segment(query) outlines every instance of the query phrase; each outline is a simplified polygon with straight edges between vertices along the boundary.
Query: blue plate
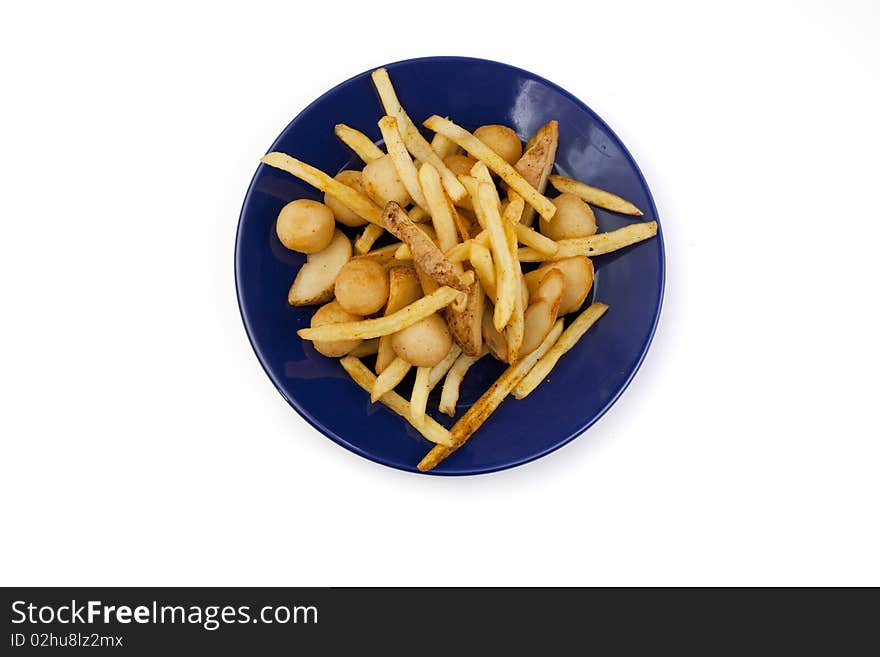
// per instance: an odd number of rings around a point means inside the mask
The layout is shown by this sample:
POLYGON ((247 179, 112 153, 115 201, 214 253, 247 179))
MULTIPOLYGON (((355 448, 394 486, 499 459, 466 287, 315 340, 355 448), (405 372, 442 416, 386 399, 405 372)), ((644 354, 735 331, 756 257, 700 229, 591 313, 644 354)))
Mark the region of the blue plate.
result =
MULTIPOLYGON (((264 369, 285 399, 313 426, 339 444, 366 458, 410 472, 432 446, 409 425, 381 404, 370 404, 368 395, 349 379, 337 360, 323 357, 295 333, 308 325, 315 308, 292 308, 286 303, 287 291, 305 257, 282 247, 274 232, 275 216, 286 203, 297 198, 321 199, 321 193, 283 171, 260 164, 245 198, 239 221, 235 254, 235 273, 239 305, 248 336, 264 369)), ((522 402, 509 397, 466 444, 431 472, 442 475, 479 474, 516 466, 550 453, 582 433, 610 407, 632 379, 647 351, 659 317, 664 285, 664 253, 661 233, 656 238, 595 259, 596 275, 590 298, 608 303, 609 311, 556 366, 548 380, 522 402)), ((524 141, 548 120, 558 119, 560 138, 555 170, 626 197, 645 212, 644 221, 658 219, 650 191, 632 156, 608 126, 582 102, 554 84, 529 72, 496 62, 462 57, 432 57, 399 62, 386 66, 404 107, 417 123, 435 112, 471 129, 487 123, 511 126, 524 141)), ((377 123, 383 112, 367 71, 331 89, 305 109, 284 130, 270 149, 285 152, 330 173, 363 166, 332 133, 336 122, 357 127, 379 143, 381 138, 377 123)), ((458 416, 479 397, 504 368, 488 356, 472 367, 462 384, 458 416)), ((614 230, 635 220, 594 208, 600 231, 614 230)), ((428 402, 430 415, 448 427, 453 422, 437 411, 439 387, 428 402)))

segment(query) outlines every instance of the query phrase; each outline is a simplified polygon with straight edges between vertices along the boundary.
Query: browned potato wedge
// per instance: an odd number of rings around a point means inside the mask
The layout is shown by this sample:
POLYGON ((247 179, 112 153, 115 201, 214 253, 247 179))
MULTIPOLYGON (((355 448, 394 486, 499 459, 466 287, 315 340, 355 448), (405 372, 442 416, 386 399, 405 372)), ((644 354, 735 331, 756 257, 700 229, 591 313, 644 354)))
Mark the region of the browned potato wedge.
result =
POLYGON ((554 304, 553 300, 541 299, 533 303, 526 309, 524 319, 524 334, 520 351, 521 356, 527 355, 536 349, 542 342, 553 327, 557 318, 561 293, 554 304))
POLYGON ((561 269, 554 266, 544 273, 539 284, 535 287, 534 292, 529 294, 529 298, 534 302, 541 300, 547 300, 551 301, 558 300, 562 300, 564 292, 565 277, 561 269))
POLYGON ((509 358, 508 345, 506 337, 496 329, 492 318, 493 314, 493 306, 487 302, 482 317, 482 333, 485 344, 491 354, 498 360, 502 362, 509 363, 509 358))
POLYGON ((446 310, 446 320, 455 341, 466 355, 473 356, 479 355, 482 350, 482 324, 484 312, 485 295, 482 287, 479 282, 474 282, 468 292, 466 305, 463 311, 457 312, 452 306, 446 310))
POLYGON ((592 286, 594 275, 593 262, 585 256, 572 256, 552 263, 548 263, 524 276, 531 295, 548 270, 555 268, 561 272, 565 280, 564 291, 559 310, 560 316, 578 310, 583 303, 592 286))
MULTIPOLYGON (((389 295, 384 314, 389 315, 414 302, 422 297, 422 289, 415 271, 411 266, 394 266, 389 271, 389 295)), ((390 341, 392 336, 380 336, 376 365, 376 370, 380 375, 396 356, 390 341)))
POLYGON ((333 297, 336 277, 344 265, 351 259, 352 249, 349 239, 339 230, 335 230, 330 244, 322 251, 307 256, 307 261, 300 269, 288 293, 288 303, 294 306, 315 305, 325 303, 333 297))
MULTIPOLYGON (((549 122, 537 131, 527 144, 525 151, 514 167, 526 181, 536 189, 540 194, 544 194, 550 174, 554 165, 558 142, 558 122, 554 120, 549 122)), ((520 222, 525 226, 529 226, 534 222, 535 210, 532 206, 526 205, 520 222)))

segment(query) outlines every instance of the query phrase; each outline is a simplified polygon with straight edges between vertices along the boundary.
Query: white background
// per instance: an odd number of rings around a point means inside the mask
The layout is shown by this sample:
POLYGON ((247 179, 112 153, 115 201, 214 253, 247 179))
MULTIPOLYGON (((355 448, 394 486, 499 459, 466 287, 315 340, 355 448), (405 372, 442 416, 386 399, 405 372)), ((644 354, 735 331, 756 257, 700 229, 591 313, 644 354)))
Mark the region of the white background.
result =
POLYGON ((144 3, 20 3, 6 9, 0 27, 3 99, 0 108, 0 179, 2 183, 2 417, 0 583, 9 585, 724 584, 880 584, 878 513, 878 305, 880 60, 878 7, 874 2, 730 3, 499 3, 462 2, 300 3, 144 3), (240 204, 259 157, 293 116, 323 91, 356 73, 400 58, 457 53, 505 61, 548 77, 581 98, 609 122, 639 161, 655 196, 666 236, 668 278, 662 319, 652 349, 631 387, 589 434, 532 465, 488 476, 449 479, 403 474, 356 457, 312 430, 277 394, 251 351, 238 314, 233 281, 233 243, 240 204))

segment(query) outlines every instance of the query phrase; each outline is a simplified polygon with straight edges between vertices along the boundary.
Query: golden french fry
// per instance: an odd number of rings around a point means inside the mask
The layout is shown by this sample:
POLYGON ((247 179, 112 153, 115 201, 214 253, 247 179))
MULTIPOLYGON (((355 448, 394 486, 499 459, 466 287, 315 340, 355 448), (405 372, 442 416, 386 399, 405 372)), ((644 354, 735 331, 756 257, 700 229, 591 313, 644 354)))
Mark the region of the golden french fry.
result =
POLYGON ((385 68, 374 70, 371 76, 374 84, 378 92, 386 114, 395 117, 398 121, 398 128, 409 152, 417 159, 423 163, 427 162, 436 168, 451 199, 456 202, 465 195, 465 190, 452 172, 448 169, 439 156, 421 134, 401 105, 385 68))
POLYGON ((384 228, 372 223, 366 226, 363 232, 356 240, 354 244, 354 249, 357 254, 362 255, 367 254, 375 243, 384 232, 384 228))
POLYGON ((380 338, 375 338, 370 340, 365 340, 346 355, 358 358, 362 358, 378 354, 378 351, 380 338))
POLYGON ((551 256, 529 247, 519 248, 519 258, 521 262, 535 262, 559 260, 578 255, 595 256, 609 253, 648 239, 656 235, 657 231, 657 225, 656 221, 631 224, 616 230, 584 237, 557 241, 557 252, 551 256))
POLYGON ((467 240, 456 245, 444 254, 450 262, 463 262, 470 259, 470 251, 471 241, 467 240))
POLYGON ((460 385, 468 369, 482 357, 487 353, 484 349, 479 355, 471 356, 463 353, 456 360, 446 376, 442 390, 439 406, 440 411, 454 418, 457 402, 459 397, 460 385))
POLYGON ((431 218, 426 210, 418 206, 414 206, 408 211, 408 215, 414 223, 423 223, 431 218))
POLYGON ((470 260, 479 281, 486 295, 491 299, 495 299, 497 292, 497 284, 494 264, 491 253, 488 248, 477 242, 473 241, 470 247, 470 260))
POLYGON ((456 153, 458 146, 453 142, 441 134, 437 133, 434 136, 431 142, 431 146, 441 160, 456 153))
MULTIPOLYGON (((375 383, 375 376, 357 357, 347 356, 340 360, 341 365, 356 383, 362 388, 369 393, 375 383)), ((451 437, 448 430, 427 415, 422 426, 416 428, 426 439, 437 444, 446 445, 452 445, 451 437)), ((379 401, 409 422, 410 410, 410 403, 396 393, 392 391, 387 393, 379 401)))
POLYGON ((416 264, 423 272, 442 285, 447 285, 461 291, 467 291, 469 284, 466 275, 459 275, 456 268, 423 230, 409 219, 403 209, 396 203, 392 201, 386 205, 383 217, 386 229, 404 242, 409 246, 416 264))
POLYGON ((538 349, 524 357, 514 365, 510 365, 505 371, 456 423, 449 432, 453 442, 452 446, 439 445, 434 447, 417 466, 420 471, 428 471, 435 467, 470 438, 474 433, 497 408, 532 367, 550 348, 562 332, 563 323, 560 318, 538 349))
POLYGON ((320 170, 283 153, 277 152, 271 152, 261 158, 261 162, 268 165, 285 171, 322 191, 330 194, 360 217, 372 223, 382 226, 382 210, 365 195, 342 183, 320 170))
POLYGON ((439 173, 430 163, 424 163, 419 171, 418 176, 437 237, 437 246, 444 252, 454 247, 458 242, 457 229, 452 214, 452 204, 448 201, 443 189, 439 173))
MULTIPOLYGON (((554 165, 558 144, 558 125, 555 120, 549 122, 539 129, 528 142, 524 154, 514 166, 527 182, 531 185, 541 194, 545 194, 548 178, 554 165)), ((524 209, 521 221, 524 225, 531 226, 534 220, 535 211, 533 207, 529 206, 524 209)))
POLYGON ((453 344, 446 356, 436 365, 430 369, 428 381, 428 392, 432 391, 435 386, 442 380, 462 352, 461 347, 456 344, 453 344))
POLYGON ((514 225, 518 227, 525 206, 524 201, 516 192, 511 191, 508 196, 509 202, 502 215, 502 218, 514 225))
POLYGON ((556 254, 558 250, 558 244, 554 241, 522 223, 515 224, 516 235, 519 242, 534 249, 547 256, 552 256, 556 254))
POLYGON ((399 241, 367 252, 361 255, 356 255, 353 259, 370 259, 386 266, 403 263, 395 262, 395 256, 396 252, 402 244, 399 241))
POLYGON ((512 394, 518 399, 522 399, 532 392, 547 377, 561 357, 577 343, 580 339, 607 310, 608 306, 603 303, 595 302, 582 312, 562 334, 549 350, 543 355, 515 387, 512 394))
POLYGON ((552 174, 549 178, 551 184, 561 193, 570 193, 580 197, 585 201, 596 206, 623 214, 637 216, 643 216, 643 212, 632 203, 614 194, 567 177, 552 174))
POLYGON ((332 324, 300 329, 297 333, 301 338, 314 341, 368 339, 391 334, 408 327, 452 303, 461 293, 451 287, 443 286, 432 293, 387 316, 370 319, 332 324))
POLYGON ((471 133, 452 122, 437 115, 433 115, 423 123, 426 127, 445 136, 466 150, 470 155, 483 162, 515 191, 522 196, 526 203, 534 207, 545 219, 552 219, 556 209, 554 204, 548 199, 542 195, 531 185, 517 171, 490 148, 471 133))
POLYGON ((504 220, 504 228, 513 262, 514 284, 514 306, 505 334, 507 340, 509 361, 514 364, 519 358, 520 350, 522 345, 525 330, 524 317, 525 310, 521 288, 523 286, 521 269, 517 255, 517 241, 513 223, 504 220))
POLYGON ((374 144, 372 140, 363 133, 345 124, 340 123, 335 126, 334 131, 337 137, 347 145, 361 159, 366 163, 370 162, 383 156, 384 154, 380 148, 374 144))
POLYGON ((427 402, 430 391, 430 386, 429 382, 431 369, 430 367, 418 367, 416 371, 416 378, 413 387, 410 400, 410 414, 409 418, 412 425, 420 430, 425 424, 427 402))
POLYGON ((499 332, 506 326, 514 309, 516 289, 516 280, 513 262, 501 217, 499 213, 496 199, 497 193, 491 183, 480 183, 479 190, 479 204, 486 223, 486 229, 489 234, 493 258, 496 266, 497 278, 494 315, 494 325, 499 332))
POLYGON ((403 379, 412 367, 412 365, 400 357, 396 357, 390 364, 388 364, 378 376, 371 391, 371 402, 376 402, 386 393, 394 389, 403 379))
POLYGON ((418 172, 407 150, 398 127, 398 121, 395 117, 386 115, 378 122, 386 147, 403 184, 416 205, 427 210, 427 204, 419 183, 418 172))

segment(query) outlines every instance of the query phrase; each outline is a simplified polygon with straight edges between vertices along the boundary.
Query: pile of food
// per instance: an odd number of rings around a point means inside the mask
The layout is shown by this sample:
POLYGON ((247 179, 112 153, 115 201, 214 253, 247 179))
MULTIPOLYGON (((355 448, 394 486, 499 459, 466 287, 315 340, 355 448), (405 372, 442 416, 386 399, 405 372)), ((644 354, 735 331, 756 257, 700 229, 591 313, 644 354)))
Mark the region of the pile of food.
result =
POLYGON ((324 356, 341 359, 341 365, 359 386, 405 419, 435 445, 417 466, 422 471, 429 471, 470 438, 507 396, 523 399, 546 379, 553 367, 609 308, 598 301, 581 310, 594 281, 591 257, 611 252, 657 235, 656 221, 635 223, 600 234, 590 204, 626 215, 642 216, 640 209, 618 196, 575 180, 552 174, 558 142, 558 123, 550 120, 523 145, 518 135, 506 125, 485 125, 472 132, 436 114, 422 123, 435 135, 429 143, 401 105, 385 68, 371 74, 385 112, 379 121, 385 152, 362 132, 340 123, 335 134, 364 161, 363 171, 344 170, 334 177, 283 153, 271 152, 261 159, 266 164, 284 170, 324 192, 324 203, 302 198, 288 203, 277 217, 276 233, 283 246, 308 255, 289 290, 288 301, 293 306, 319 305, 308 327, 297 332, 324 356), (470 367, 488 353, 509 367, 448 431, 426 413, 429 393, 442 382, 439 411, 455 417, 460 385, 470 367), (408 401, 393 391, 413 367, 416 379, 408 401), (364 228, 353 244, 336 224, 364 228), (399 240, 379 248, 373 247, 386 232, 399 240), (561 193, 554 199, 544 196, 548 183, 561 193), (375 354, 375 373, 360 360, 375 354), (562 316, 578 312, 576 317, 565 329, 562 316))

